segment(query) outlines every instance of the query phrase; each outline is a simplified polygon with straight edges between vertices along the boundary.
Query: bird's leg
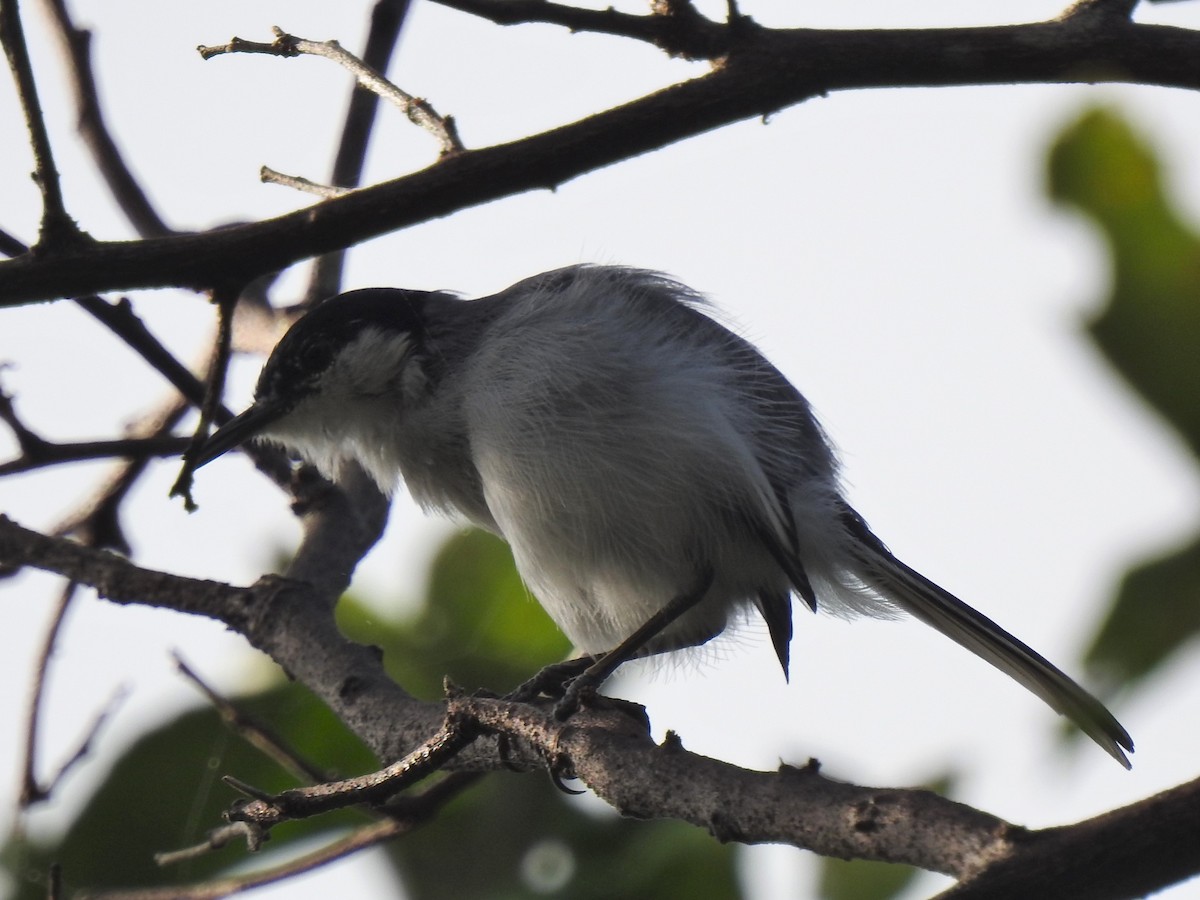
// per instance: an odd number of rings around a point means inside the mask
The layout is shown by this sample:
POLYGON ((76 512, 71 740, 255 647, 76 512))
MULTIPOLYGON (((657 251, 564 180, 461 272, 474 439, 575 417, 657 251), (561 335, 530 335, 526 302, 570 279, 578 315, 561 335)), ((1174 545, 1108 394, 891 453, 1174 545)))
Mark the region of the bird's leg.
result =
POLYGON ((545 666, 529 679, 505 695, 504 699, 519 702, 527 702, 540 695, 562 698, 568 683, 586 671, 598 661, 599 656, 585 655, 545 666))
MULTIPOLYGON (((583 698, 594 693, 601 684, 623 663, 643 655, 646 644, 701 601, 712 584, 714 572, 707 566, 693 588, 674 597, 614 649, 598 656, 566 685, 561 698, 555 708, 554 715, 560 721, 567 719, 577 710, 583 698)), ((588 659, 584 657, 567 662, 578 664, 588 659)), ((539 673, 535 680, 543 674, 539 673)))

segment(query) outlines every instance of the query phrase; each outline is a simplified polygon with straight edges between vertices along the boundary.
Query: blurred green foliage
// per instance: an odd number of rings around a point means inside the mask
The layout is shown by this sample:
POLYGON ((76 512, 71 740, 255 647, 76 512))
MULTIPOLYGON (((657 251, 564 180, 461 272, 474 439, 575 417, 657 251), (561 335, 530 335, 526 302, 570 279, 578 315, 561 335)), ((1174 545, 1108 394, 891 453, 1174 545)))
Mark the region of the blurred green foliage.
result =
MULTIPOLYGON (((1090 336, 1115 370, 1170 425, 1196 456, 1200 458, 1200 239, 1171 203, 1160 162, 1150 145, 1113 109, 1093 109, 1063 131, 1049 152, 1048 190, 1052 198, 1080 212, 1096 225, 1110 249, 1112 284, 1106 304, 1089 325, 1090 336)), ((1133 569, 1123 580, 1114 604, 1088 652, 1088 662, 1115 683, 1128 685, 1150 674, 1200 630, 1200 535, 1133 569)))
MULTIPOLYGON (((375 896, 475 900, 518 900, 522 898, 685 898, 725 900, 739 896, 734 870, 734 847, 720 845, 704 831, 676 822, 635 822, 563 795, 544 775, 496 773, 455 799, 433 822, 388 846, 396 881, 375 896)), ((18 885, 18 898, 45 898, 45 876, 51 861, 61 863, 67 889, 180 884, 210 879, 248 861, 244 847, 230 847, 162 870, 153 863, 153 853, 198 844, 237 796, 219 780, 225 773, 270 792, 294 786, 298 781, 224 725, 215 709, 203 708, 179 715, 151 730, 123 752, 64 835, 45 846, 12 834, 0 852, 0 864, 18 885)), ((464 686, 505 690, 569 652, 569 643, 522 587, 506 544, 482 531, 453 535, 432 563, 424 604, 402 622, 385 619, 351 597, 341 599, 338 621, 350 637, 381 646, 388 669, 412 692, 432 699, 441 695, 444 674, 464 686)), ((357 739, 303 687, 280 683, 232 698, 240 709, 266 724, 305 759, 336 777, 371 771, 378 763, 357 739)), ((331 841, 351 827, 368 823, 365 813, 351 810, 277 828, 261 856, 248 860, 258 870, 278 863, 271 850, 294 851, 299 838, 331 841)))

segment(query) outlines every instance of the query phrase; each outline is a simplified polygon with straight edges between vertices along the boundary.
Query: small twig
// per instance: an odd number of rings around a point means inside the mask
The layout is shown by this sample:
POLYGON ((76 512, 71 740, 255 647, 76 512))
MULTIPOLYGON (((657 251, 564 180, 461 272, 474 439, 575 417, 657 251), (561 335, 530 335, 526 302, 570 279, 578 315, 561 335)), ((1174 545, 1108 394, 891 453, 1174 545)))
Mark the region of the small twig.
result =
POLYGON ((222 849, 233 841, 244 841, 249 852, 258 852, 265 838, 260 829, 250 823, 242 822, 231 822, 210 830, 205 840, 199 844, 171 851, 163 851, 154 854, 154 861, 160 868, 195 859, 205 855, 212 851, 222 849))
MULTIPOLYGON (((336 188, 354 188, 361 184, 370 137, 377 117, 380 96, 357 83, 352 90, 332 171, 331 184, 336 188)), ((370 26, 362 57, 364 64, 377 72, 387 72, 411 4, 409 0, 377 0, 372 10, 370 26)), ((316 258, 305 295, 305 304, 310 306, 338 292, 341 288, 346 250, 340 249, 316 258)))
POLYGON ((233 324, 236 306, 242 287, 225 285, 213 290, 213 300, 218 309, 218 327, 204 400, 200 406, 200 416, 190 444, 185 454, 181 471, 169 493, 170 497, 181 496, 188 513, 198 509, 190 493, 195 469, 195 454, 202 445, 217 414, 222 408, 221 402, 232 349, 233 324))
MULTIPOLYGON (((18 443, 22 458, 39 456, 48 447, 52 445, 28 428, 20 419, 16 412, 13 397, 6 393, 0 386, 0 418, 11 430, 18 443)), ((3 474, 4 466, 0 466, 0 474, 3 474)))
POLYGON ((225 878, 189 886, 91 892, 75 895, 86 900, 216 900, 257 887, 279 882, 313 870, 411 831, 414 823, 392 819, 385 819, 356 830, 345 837, 309 854, 274 868, 237 877, 225 878))
POLYGON ((1118 20, 1131 21, 1133 13, 1138 4, 1139 0, 1079 0, 1064 12, 1060 18, 1064 21, 1071 19, 1079 21, 1090 19, 1105 24, 1118 20))
POLYGON ((64 588, 55 611, 53 620, 44 640, 35 675, 26 724, 26 741, 21 794, 18 807, 23 810, 49 798, 68 773, 89 755, 97 735, 127 694, 122 687, 95 717, 76 750, 47 782, 43 783, 36 778, 35 769, 39 740, 39 725, 45 694, 46 680, 50 664, 66 614, 77 592, 78 584, 71 580, 64 588))
POLYGON ((200 405, 204 396, 204 383, 159 342, 136 314, 128 299, 123 299, 116 303, 110 303, 97 296, 77 297, 75 303, 107 327, 157 371, 193 405, 200 405))
POLYGON ((448 716, 443 727, 432 737, 400 760, 376 772, 348 779, 301 788, 290 789, 269 797, 255 796, 258 790, 239 782, 239 789, 255 798, 236 806, 226 814, 231 821, 250 821, 267 829, 283 821, 308 817, 354 805, 382 803, 413 784, 432 774, 473 742, 480 734, 473 724, 456 716, 448 716))
POLYGON ((74 442, 50 442, 41 439, 35 453, 22 444, 23 453, 20 458, 0 463, 0 477, 27 472, 54 465, 102 459, 135 459, 139 460, 175 456, 183 453, 190 442, 189 438, 168 434, 147 437, 74 442))
POLYGON ((350 189, 328 185, 319 184, 301 176, 286 175, 264 165, 260 170, 260 180, 264 183, 270 183, 288 187, 326 199, 340 196, 349 193, 350 189))
POLYGON ((71 82, 79 112, 78 127, 110 191, 127 218, 142 237, 154 237, 168 234, 172 231, 162 220, 125 161, 105 122, 92 69, 90 51, 91 31, 77 28, 71 19, 64 0, 43 0, 43 5, 47 10, 65 50, 71 82))
POLYGON ((258 801, 268 804, 272 801, 273 795, 265 790, 258 788, 231 775, 224 775, 221 779, 222 782, 233 790, 254 801, 258 801))
POLYGON ((49 790, 40 785, 36 777, 35 770, 40 730, 39 726, 47 673, 52 655, 68 608, 78 589, 78 583, 69 580, 60 595, 51 624, 45 636, 35 672, 26 721, 22 786, 19 802, 19 809, 26 809, 49 796, 49 790))
POLYGON ((241 710, 237 706, 206 683, 182 658, 177 651, 173 655, 177 669, 204 693, 220 715, 222 720, 236 733, 258 749, 282 768, 301 780, 312 782, 322 782, 329 779, 330 775, 306 760, 280 736, 265 724, 241 710))
POLYGON ((10 258, 20 256, 28 251, 28 247, 26 244, 4 230, 0 229, 0 253, 10 258))
MULTIPOLYGON (((58 525, 54 533, 60 535, 73 535, 89 546, 100 548, 110 548, 126 555, 132 553, 120 521, 120 509, 126 497, 148 468, 152 455, 127 457, 126 462, 115 470, 101 488, 73 514, 58 525)), ((174 427, 190 408, 189 402, 175 400, 137 426, 135 436, 149 440, 164 439, 177 440, 173 434, 174 427)))
POLYGON ((601 9, 590 9, 542 0, 434 0, 440 5, 467 13, 501 25, 513 25, 538 22, 562 26, 573 32, 591 32, 642 41, 654 45, 669 55, 695 60, 714 60, 726 55, 737 36, 735 28, 746 21, 744 17, 731 18, 725 23, 715 22, 698 13, 687 0, 659 0, 651 5, 651 15, 639 15, 619 12, 611 6, 601 9))
POLYGON ((684 18, 689 18, 700 15, 693 5, 692 0, 652 0, 650 5, 652 13, 656 15, 673 16, 684 18))
POLYGON ((117 688, 108 702, 96 715, 90 725, 86 730, 84 736, 76 750, 59 768, 45 789, 45 793, 49 795, 73 768, 87 758, 100 732, 129 694, 128 686, 122 685, 117 688))
POLYGON ((332 60, 351 72, 361 85, 397 106, 412 122, 436 137, 441 145, 441 156, 449 156, 464 150, 451 117, 439 115, 426 100, 410 95, 357 57, 342 48, 337 41, 312 41, 291 35, 277 27, 273 29, 275 40, 270 43, 253 42, 234 37, 228 44, 217 46, 201 46, 196 49, 204 59, 228 53, 256 53, 279 56, 287 58, 299 55, 315 55, 332 60))
POLYGON ((42 194, 43 208, 37 250, 53 250, 68 247, 90 240, 66 212, 59 174, 55 164, 22 27, 17 0, 4 0, 0 5, 0 39, 16 84, 34 156, 36 170, 35 179, 42 194))

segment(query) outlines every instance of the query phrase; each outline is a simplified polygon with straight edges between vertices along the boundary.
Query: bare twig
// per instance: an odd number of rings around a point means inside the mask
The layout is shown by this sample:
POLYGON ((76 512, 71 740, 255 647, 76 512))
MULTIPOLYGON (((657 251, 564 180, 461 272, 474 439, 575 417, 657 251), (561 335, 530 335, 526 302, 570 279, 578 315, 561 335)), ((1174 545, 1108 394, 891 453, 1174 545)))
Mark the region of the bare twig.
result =
POLYGON ((638 40, 654 45, 669 55, 694 60, 717 60, 728 54, 738 36, 729 26, 746 19, 740 16, 732 17, 726 23, 716 23, 699 14, 688 0, 661 0, 653 5, 651 15, 637 15, 619 12, 610 6, 603 9, 589 9, 543 0, 434 0, 440 5, 474 15, 501 25, 544 23, 562 26, 573 32, 590 32, 638 40))
POLYGON ((162 236, 171 232, 170 228, 163 222, 136 178, 126 164, 123 156, 105 123, 92 70, 90 50, 91 31, 77 28, 71 19, 64 0, 42 0, 63 46, 79 113, 78 126, 110 191, 127 218, 142 237, 162 236))
POLYGON ((229 283, 223 283, 213 291, 213 300, 218 309, 218 329, 209 370, 209 379, 203 402, 200 406, 200 416, 191 442, 186 452, 180 473, 170 491, 170 496, 182 496, 187 511, 193 512, 197 507, 191 495, 191 485, 195 470, 195 454, 203 444, 212 423, 222 409, 221 401, 232 350, 233 325, 236 305, 243 285, 234 287, 229 283))
POLYGON ((319 184, 301 176, 286 175, 266 166, 260 168, 260 180, 264 183, 276 184, 312 194, 325 199, 329 199, 347 194, 350 188, 319 184))
POLYGON ((197 48, 203 59, 228 53, 255 53, 287 57, 302 55, 314 55, 333 60, 353 74, 359 84, 395 105, 414 123, 438 139, 443 157, 453 155, 464 150, 451 117, 439 115, 426 100, 410 95, 357 57, 342 48, 337 41, 312 41, 291 35, 276 26, 273 30, 276 37, 272 43, 253 42, 234 37, 228 44, 217 46, 201 46, 197 48))
POLYGON ((28 247, 26 244, 4 230, 0 229, 0 254, 9 257, 13 257, 21 255, 28 251, 28 247))
POLYGON ((95 717, 75 751, 49 780, 42 782, 37 779, 35 772, 40 730, 39 725, 45 694, 46 678, 65 616, 77 592, 78 584, 71 580, 65 586, 60 596, 51 625, 47 632, 38 661, 27 715, 25 752, 22 785, 19 807, 24 810, 50 797, 69 772, 89 755, 96 737, 128 692, 120 688, 109 702, 95 717))
POLYGON ((20 458, 0 463, 0 477, 27 472, 49 466, 94 460, 119 458, 140 460, 181 455, 189 445, 190 439, 169 434, 146 437, 74 442, 49 442, 41 439, 36 451, 31 453, 27 447, 20 458))
POLYGON ((154 855, 155 863, 162 867, 173 865, 201 857, 215 850, 221 849, 235 841, 244 841, 249 852, 258 852, 265 838, 261 829, 252 824, 244 822, 231 822, 210 830, 205 840, 196 845, 171 851, 162 851, 154 855))
POLYGON ((1099 25, 1108 20, 1130 20, 1140 0, 1078 0, 1062 15, 1062 19, 1092 20, 1099 25))
MULTIPOLYGON (((378 108, 379 95, 357 83, 352 90, 333 167, 331 183, 334 188, 354 188, 361 184, 366 155, 378 108)), ((372 10, 370 27, 362 57, 364 64, 377 72, 386 73, 410 7, 410 0, 377 0, 372 10)), ((304 303, 309 306, 337 293, 341 287, 346 250, 341 249, 318 257, 315 261, 304 303)))
MULTIPOLYGON (((125 554, 132 552, 120 520, 120 511, 125 498, 146 471, 153 456, 148 455, 130 457, 111 474, 97 493, 57 527, 55 533, 61 535, 74 535, 89 546, 113 549, 125 554)), ((172 433, 175 426, 191 406, 185 401, 174 401, 149 417, 137 427, 138 435, 148 440, 177 440, 172 433)))
POLYGON ((90 240, 66 212, 59 175, 56 167, 29 57, 19 13, 17 0, 1 0, 0 5, 0 39, 16 84, 34 156, 36 171, 35 177, 42 195, 43 206, 38 245, 39 250, 58 250, 90 240))
POLYGON ((49 796, 50 790, 39 783, 35 771, 40 729, 40 720, 47 674, 50 662, 66 612, 79 587, 75 581, 68 581, 60 595, 51 624, 46 634, 38 660, 26 720, 22 786, 19 802, 20 809, 26 809, 49 796))
POLYGON ((278 867, 246 875, 221 879, 194 885, 183 885, 159 888, 89 892, 76 895, 87 900, 214 900, 257 887, 282 881, 315 869, 401 835, 412 829, 414 823, 393 819, 385 819, 356 830, 345 837, 319 850, 278 867))
POLYGON ((202 691, 218 712, 223 720, 232 730, 259 750, 283 769, 301 780, 312 782, 323 782, 329 779, 329 774, 307 761, 279 735, 263 722, 239 709, 236 705, 209 686, 176 652, 173 656, 178 670, 202 691))
POLYGON ((44 789, 45 794, 49 796, 70 771, 85 760, 91 753, 96 740, 101 731, 127 697, 129 693, 128 687, 123 685, 117 688, 107 703, 95 716, 86 730, 82 739, 73 754, 64 761, 44 789))
MULTIPOLYGON (((50 444, 26 426, 17 414, 13 397, 6 393, 0 386, 0 418, 9 428, 17 440, 19 449, 22 457, 39 456, 50 444)), ((4 468, 0 466, 0 474, 4 468)))
POLYGON ((239 785, 239 789, 253 798, 236 806, 225 815, 232 821, 247 821, 267 830, 282 821, 309 817, 351 806, 380 804, 437 771, 476 739, 479 733, 468 719, 449 715, 438 732, 400 760, 376 772, 347 779, 287 790, 278 794, 265 796, 246 785, 239 785))

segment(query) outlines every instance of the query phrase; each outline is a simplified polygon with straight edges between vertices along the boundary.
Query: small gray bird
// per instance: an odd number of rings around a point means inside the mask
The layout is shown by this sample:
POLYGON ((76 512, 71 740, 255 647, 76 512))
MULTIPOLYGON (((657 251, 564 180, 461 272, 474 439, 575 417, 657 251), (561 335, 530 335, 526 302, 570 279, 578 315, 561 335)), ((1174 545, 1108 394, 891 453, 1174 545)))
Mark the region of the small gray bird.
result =
POLYGON ((191 460, 197 468, 255 436, 281 444, 336 481, 346 461, 355 461, 389 494, 401 479, 423 508, 454 512, 508 540, 523 580, 591 665, 579 681, 593 687, 625 659, 702 644, 717 635, 746 607, 761 612, 786 675, 792 627, 792 595, 841 615, 910 613, 1006 673, 1071 720, 1124 766, 1133 741, 1104 705, 1031 648, 891 554, 841 494, 834 455, 806 400, 752 345, 710 318, 696 292, 657 273, 619 267, 573 266, 529 278, 494 296, 467 302, 447 293, 377 288, 350 292, 327 300, 296 322, 274 350, 260 375, 253 405, 214 433, 191 460))

